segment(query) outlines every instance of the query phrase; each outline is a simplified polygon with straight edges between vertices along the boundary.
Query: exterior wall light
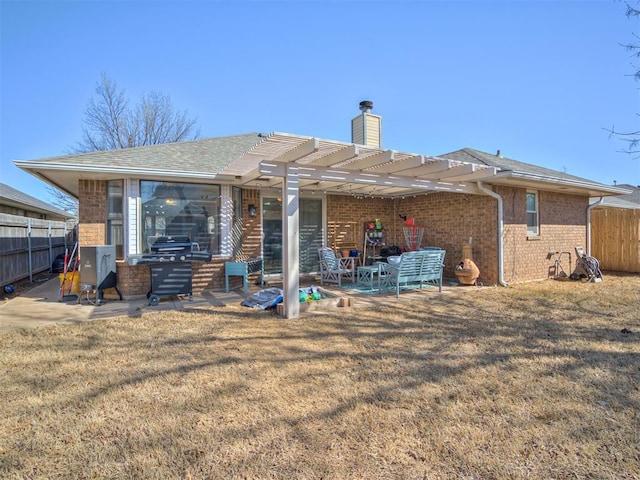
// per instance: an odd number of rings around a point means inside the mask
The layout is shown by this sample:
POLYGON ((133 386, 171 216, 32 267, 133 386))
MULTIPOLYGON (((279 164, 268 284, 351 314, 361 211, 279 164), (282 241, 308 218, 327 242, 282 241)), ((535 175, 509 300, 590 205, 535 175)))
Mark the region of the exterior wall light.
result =
POLYGON ((255 204, 249 204, 248 207, 248 213, 249 217, 256 217, 257 213, 257 209, 255 204))

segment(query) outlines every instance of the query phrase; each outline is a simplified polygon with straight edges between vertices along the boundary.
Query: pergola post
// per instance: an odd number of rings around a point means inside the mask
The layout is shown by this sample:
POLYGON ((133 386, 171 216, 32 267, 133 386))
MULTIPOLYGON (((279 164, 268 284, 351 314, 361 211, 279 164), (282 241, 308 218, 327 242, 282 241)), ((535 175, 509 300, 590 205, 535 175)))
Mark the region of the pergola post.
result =
POLYGON ((284 318, 298 318, 300 309, 299 301, 299 186, 298 167, 293 164, 286 164, 285 173, 282 190, 283 205, 282 212, 283 238, 283 282, 284 318))

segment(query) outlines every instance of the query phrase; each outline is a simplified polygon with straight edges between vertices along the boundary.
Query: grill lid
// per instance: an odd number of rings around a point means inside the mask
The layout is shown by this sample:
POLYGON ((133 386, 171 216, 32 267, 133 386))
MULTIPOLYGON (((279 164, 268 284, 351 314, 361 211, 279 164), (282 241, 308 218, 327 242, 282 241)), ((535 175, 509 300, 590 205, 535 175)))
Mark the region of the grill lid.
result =
POLYGON ((162 236, 157 238, 151 246, 151 253, 164 253, 191 252, 192 247, 192 243, 189 237, 185 235, 179 235, 175 236, 162 236))

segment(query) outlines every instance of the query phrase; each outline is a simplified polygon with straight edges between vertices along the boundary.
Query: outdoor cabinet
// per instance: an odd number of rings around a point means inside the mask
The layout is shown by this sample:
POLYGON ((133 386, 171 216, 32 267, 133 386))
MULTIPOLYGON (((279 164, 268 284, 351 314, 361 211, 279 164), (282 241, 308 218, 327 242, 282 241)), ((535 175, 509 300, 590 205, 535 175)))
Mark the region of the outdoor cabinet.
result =
POLYGON ((96 290, 98 303, 101 303, 103 290, 109 288, 116 288, 116 253, 114 245, 107 245, 103 246, 80 246, 80 272, 81 288, 83 291, 96 290))

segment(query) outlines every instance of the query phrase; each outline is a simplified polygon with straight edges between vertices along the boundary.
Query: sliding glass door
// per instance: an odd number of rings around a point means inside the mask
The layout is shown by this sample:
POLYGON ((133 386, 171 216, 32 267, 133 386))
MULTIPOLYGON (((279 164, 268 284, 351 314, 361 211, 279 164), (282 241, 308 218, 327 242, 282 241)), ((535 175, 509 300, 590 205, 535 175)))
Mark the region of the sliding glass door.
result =
MULTIPOLYGON (((317 249, 322 246, 323 230, 322 199, 312 198, 301 198, 299 203, 300 243, 300 251, 299 260, 301 273, 313 272, 318 270, 318 258, 317 249)), ((263 241, 263 252, 265 275, 271 275, 282 274, 282 237, 283 233, 282 222, 282 203, 281 198, 271 197, 263 197, 262 201, 263 241)))

